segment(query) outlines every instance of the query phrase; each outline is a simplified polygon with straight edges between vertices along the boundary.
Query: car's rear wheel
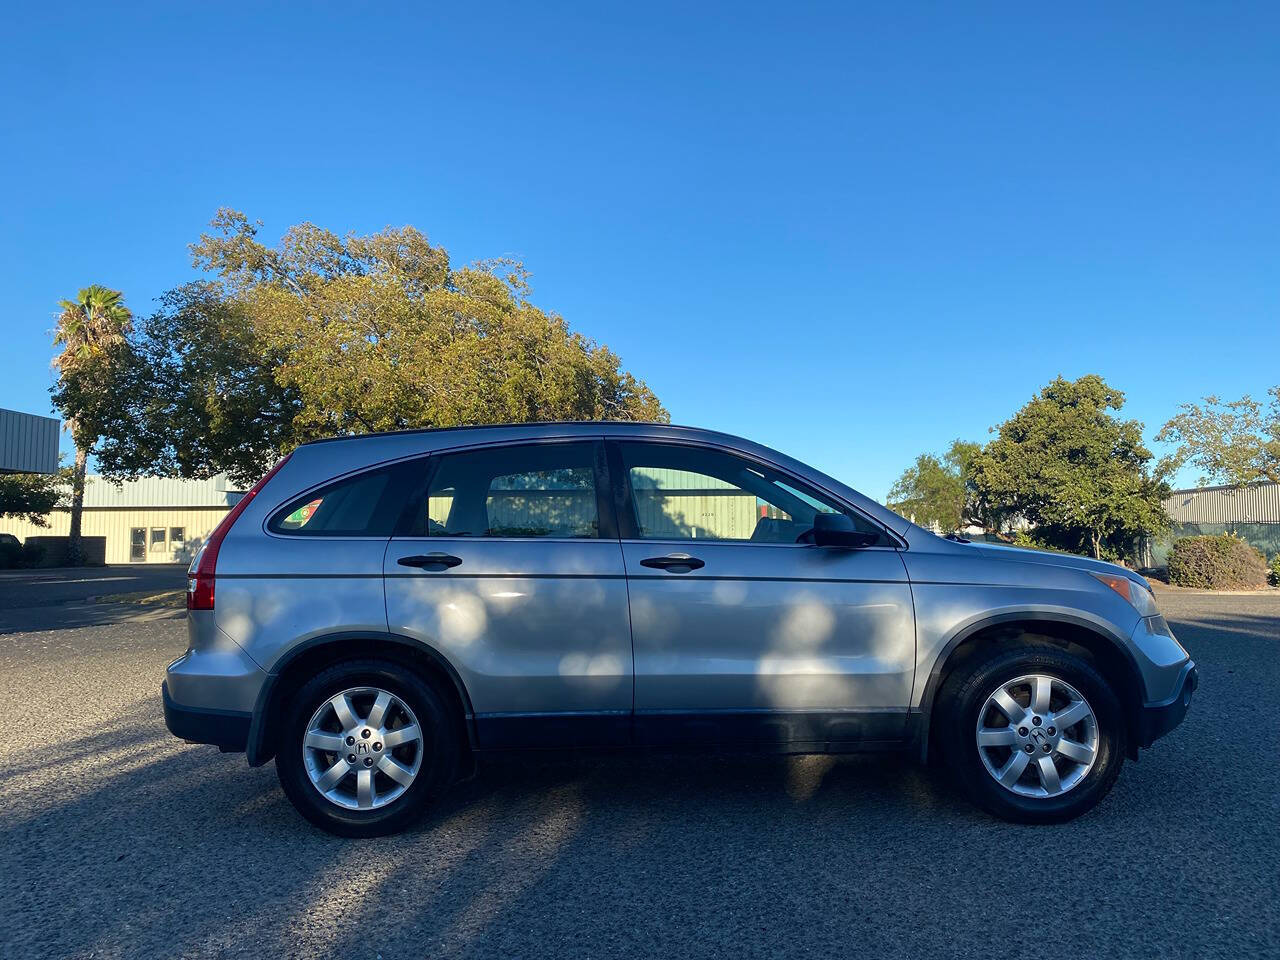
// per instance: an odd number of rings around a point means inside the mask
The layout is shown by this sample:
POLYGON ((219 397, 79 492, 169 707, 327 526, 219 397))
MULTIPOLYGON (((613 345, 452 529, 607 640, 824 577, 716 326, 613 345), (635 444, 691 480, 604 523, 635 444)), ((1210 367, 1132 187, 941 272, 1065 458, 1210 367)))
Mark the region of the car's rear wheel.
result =
POLYGON ((1088 661, 1053 647, 1025 646, 1001 649, 962 667, 949 677, 940 694, 938 739, 954 776, 979 805, 1003 819, 1031 823, 1060 822, 1071 819, 1094 807, 1112 787, 1124 761, 1126 729, 1122 708, 1109 684, 1088 661))
POLYGON ((281 785, 297 809, 315 825, 341 836, 367 837, 397 832, 416 819, 455 775, 458 759, 456 722, 446 700, 429 681, 403 667, 379 659, 336 663, 303 685, 287 703, 276 765, 281 785))

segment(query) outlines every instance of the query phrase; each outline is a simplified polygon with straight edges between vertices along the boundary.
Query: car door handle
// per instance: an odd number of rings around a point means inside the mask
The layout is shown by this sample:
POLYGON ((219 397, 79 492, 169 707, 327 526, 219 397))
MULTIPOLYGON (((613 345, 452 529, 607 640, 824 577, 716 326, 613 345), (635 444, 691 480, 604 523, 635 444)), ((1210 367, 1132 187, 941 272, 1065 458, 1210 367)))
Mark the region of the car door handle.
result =
POLYGON ((398 558, 397 563, 404 566, 424 568, 453 568, 463 563, 460 557, 442 553, 436 552, 426 555, 415 555, 398 558))
POLYGON ((687 572, 691 570, 702 568, 705 564, 703 560, 684 554, 670 554, 665 556, 646 558, 640 561, 642 566, 667 570, 674 572, 687 572))

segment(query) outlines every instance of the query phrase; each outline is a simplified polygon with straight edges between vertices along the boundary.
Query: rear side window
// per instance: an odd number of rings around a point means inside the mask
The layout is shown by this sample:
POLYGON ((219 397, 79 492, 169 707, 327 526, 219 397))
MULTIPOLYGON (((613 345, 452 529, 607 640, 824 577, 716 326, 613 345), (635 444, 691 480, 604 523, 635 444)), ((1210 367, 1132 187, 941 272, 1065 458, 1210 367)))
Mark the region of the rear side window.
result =
POLYGON ((403 483, 398 480, 406 471, 388 468, 365 473, 339 481, 302 496, 279 510, 269 522, 268 529, 275 533, 308 536, 359 536, 390 537, 404 504, 403 483))
POLYGON ((502 447, 442 455, 432 477, 423 510, 411 533, 418 536, 531 538, 595 538, 599 536, 599 517, 595 475, 595 445, 589 441, 502 447))

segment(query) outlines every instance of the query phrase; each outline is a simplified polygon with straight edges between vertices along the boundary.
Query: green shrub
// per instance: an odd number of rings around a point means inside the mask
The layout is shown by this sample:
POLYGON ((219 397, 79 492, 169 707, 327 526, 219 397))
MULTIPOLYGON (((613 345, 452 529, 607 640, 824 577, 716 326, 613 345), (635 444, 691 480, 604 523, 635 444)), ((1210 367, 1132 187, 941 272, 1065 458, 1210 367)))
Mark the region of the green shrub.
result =
POLYGON ((1024 530, 1015 530, 1012 542, 1014 546, 1028 549, 1047 550, 1053 550, 1056 549, 1044 542, 1037 539, 1031 534, 1024 530))
POLYGON ((1276 553, 1271 559, 1270 564, 1270 582, 1276 586, 1280 586, 1280 553, 1276 553))
POLYGON ((1268 570, 1264 556, 1242 539, 1230 534, 1190 537, 1176 540, 1168 557, 1169 583, 1179 586, 1222 590, 1259 588, 1267 584, 1268 570))

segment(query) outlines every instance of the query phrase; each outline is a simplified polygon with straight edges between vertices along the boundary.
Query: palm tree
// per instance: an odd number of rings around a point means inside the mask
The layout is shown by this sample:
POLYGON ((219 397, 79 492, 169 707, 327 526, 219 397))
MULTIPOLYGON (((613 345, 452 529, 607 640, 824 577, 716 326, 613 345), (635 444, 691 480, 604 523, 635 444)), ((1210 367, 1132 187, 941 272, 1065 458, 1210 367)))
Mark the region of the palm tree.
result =
MULTIPOLYGON (((54 334, 54 347, 62 346, 62 351, 52 362, 62 383, 84 371, 104 354, 108 349, 122 340, 131 323, 132 315, 124 304, 123 293, 98 285, 92 285, 80 290, 76 299, 59 301, 60 312, 54 334)), ((68 416, 65 425, 75 443, 76 453, 73 475, 68 556, 68 563, 79 565, 84 559, 81 537, 83 503, 88 453, 99 438, 85 435, 85 427, 77 416, 68 416)))

